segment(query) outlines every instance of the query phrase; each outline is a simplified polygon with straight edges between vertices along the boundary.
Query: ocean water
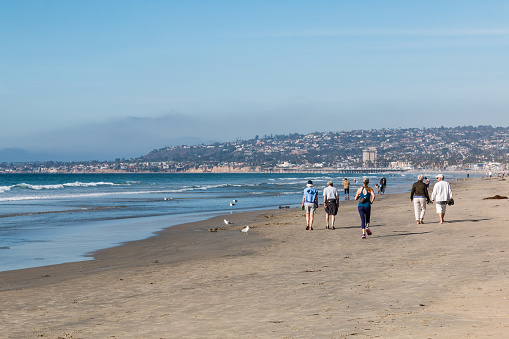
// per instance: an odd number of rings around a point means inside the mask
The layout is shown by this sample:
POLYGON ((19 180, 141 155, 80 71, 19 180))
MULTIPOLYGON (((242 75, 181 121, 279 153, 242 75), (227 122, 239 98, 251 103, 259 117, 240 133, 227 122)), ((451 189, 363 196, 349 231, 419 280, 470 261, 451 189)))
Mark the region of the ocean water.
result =
MULTIPOLYGON (((346 176, 351 183, 351 197, 362 180, 363 174, 272 174, 246 173, 210 174, 0 174, 0 271, 4 271, 93 259, 88 255, 93 251, 119 245, 125 242, 148 238, 161 229, 182 223, 203 220, 218 215, 265 209, 276 209, 280 206, 300 207, 302 192, 308 180, 312 180, 321 193, 327 181, 332 180, 338 189, 342 190, 341 179, 346 176), (229 204, 234 200, 238 201, 233 207, 229 204)), ((388 185, 387 194, 409 191, 416 175, 388 174, 366 174, 371 179, 373 186, 383 176, 387 177, 388 185)))

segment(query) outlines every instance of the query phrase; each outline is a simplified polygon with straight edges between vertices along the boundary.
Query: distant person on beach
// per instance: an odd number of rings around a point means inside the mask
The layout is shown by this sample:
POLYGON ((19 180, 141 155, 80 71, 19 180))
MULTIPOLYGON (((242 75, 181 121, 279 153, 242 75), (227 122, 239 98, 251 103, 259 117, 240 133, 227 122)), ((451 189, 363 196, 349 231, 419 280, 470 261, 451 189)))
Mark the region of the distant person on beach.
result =
POLYGON ((307 183, 307 187, 304 189, 304 193, 302 201, 302 207, 306 212, 306 230, 313 230, 314 215, 318 206, 318 191, 313 187, 313 183, 310 179, 307 183))
POLYGON ((366 238, 366 234, 371 235, 372 233, 369 228, 370 219, 371 211, 371 205, 375 199, 375 194, 372 188, 368 187, 369 183, 369 178, 365 177, 363 179, 363 187, 360 187, 357 191, 354 199, 359 201, 358 205, 358 209, 361 220, 362 234, 361 238, 363 239, 366 238))
POLYGON ((343 184, 344 189, 345 199, 349 198, 349 189, 350 183, 347 178, 344 178, 342 182, 343 184))
POLYGON ((447 205, 446 201, 452 198, 452 191, 449 183, 444 180, 444 174, 437 174, 437 183, 433 187, 433 191, 431 196, 431 200, 436 203, 436 210, 439 215, 440 224, 443 224, 447 205))
POLYGON ((380 194, 380 189, 378 184, 375 184, 375 188, 377 192, 376 193, 377 195, 380 194))
POLYGON ((385 177, 382 177, 380 180, 380 194, 382 194, 382 196, 385 192, 387 182, 385 177))
POLYGON ((424 182, 427 188, 429 188, 430 182, 430 180, 426 177, 424 177, 424 182))
POLYGON ((417 180, 412 187, 410 196, 410 200, 413 201, 414 207, 415 217, 418 224, 423 224, 423 219, 425 215, 426 211, 426 205, 428 201, 430 201, 428 190, 426 185, 423 181, 424 179, 423 175, 418 175, 417 180))
POLYGON ((337 189, 333 186, 333 182, 329 181, 326 187, 323 192, 324 206, 326 214, 326 229, 330 229, 335 230, 335 216, 337 215, 339 202, 339 197, 337 189), (329 228, 329 219, 331 219, 331 225, 329 228))

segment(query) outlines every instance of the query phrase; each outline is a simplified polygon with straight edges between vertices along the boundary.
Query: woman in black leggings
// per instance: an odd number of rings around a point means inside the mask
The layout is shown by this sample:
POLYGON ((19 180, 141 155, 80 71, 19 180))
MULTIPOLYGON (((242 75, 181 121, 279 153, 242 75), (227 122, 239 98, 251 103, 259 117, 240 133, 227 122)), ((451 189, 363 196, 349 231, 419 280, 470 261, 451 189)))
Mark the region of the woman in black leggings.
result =
POLYGON ((371 235, 372 233, 369 228, 371 208, 371 204, 375 201, 375 193, 372 188, 368 187, 369 182, 369 178, 365 177, 363 179, 363 186, 357 190, 354 200, 359 200, 358 209, 360 216, 361 220, 362 234, 362 239, 366 238, 366 234, 371 235))

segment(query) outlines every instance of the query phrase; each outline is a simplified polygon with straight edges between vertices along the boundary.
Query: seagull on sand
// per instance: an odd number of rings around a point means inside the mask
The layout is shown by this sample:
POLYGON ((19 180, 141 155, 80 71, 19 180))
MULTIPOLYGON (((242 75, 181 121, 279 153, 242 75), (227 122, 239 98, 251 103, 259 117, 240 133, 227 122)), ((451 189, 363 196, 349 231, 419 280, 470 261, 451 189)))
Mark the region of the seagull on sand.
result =
POLYGON ((224 218, 224 222, 226 225, 233 224, 233 223, 225 219, 224 218))
POLYGON ((250 228, 251 227, 247 226, 240 231, 246 234, 248 234, 248 232, 250 228))

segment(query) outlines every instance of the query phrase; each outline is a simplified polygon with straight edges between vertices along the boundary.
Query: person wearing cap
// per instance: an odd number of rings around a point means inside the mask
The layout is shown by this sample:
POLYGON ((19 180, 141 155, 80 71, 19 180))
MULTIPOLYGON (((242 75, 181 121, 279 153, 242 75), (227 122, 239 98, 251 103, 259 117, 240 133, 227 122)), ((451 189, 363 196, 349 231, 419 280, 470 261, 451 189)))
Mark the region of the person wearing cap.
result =
POLYGON ((302 201, 302 207, 306 212, 306 230, 313 230, 314 215, 318 206, 318 190, 313 187, 313 183, 310 179, 307 183, 307 187, 304 189, 304 193, 302 201))
POLYGON ((333 182, 329 181, 326 188, 323 191, 324 208, 326 213, 326 229, 330 229, 334 230, 336 228, 334 227, 335 221, 335 216, 337 215, 339 202, 339 197, 337 189, 333 186, 333 182), (331 227, 329 227, 329 219, 331 219, 331 227))
POLYGON ((431 200, 436 203, 436 210, 440 220, 440 224, 443 224, 447 205, 446 201, 452 198, 452 192, 450 184, 444 180, 444 174, 437 174, 437 183, 433 187, 433 191, 431 196, 431 200))
POLYGON ((357 191, 354 200, 359 200, 358 209, 361 220, 362 234, 361 238, 363 239, 366 238, 366 234, 371 235, 372 233, 369 228, 371 209, 371 205, 375 199, 375 193, 372 188, 368 187, 369 183, 369 178, 365 177, 363 179, 363 187, 360 187, 357 191))
POLYGON ((418 175, 417 180, 413 185, 411 190, 410 199, 414 204, 414 208, 415 216, 417 224, 423 224, 423 219, 426 212, 426 203, 430 200, 427 187, 423 181, 425 176, 421 175, 418 175))

